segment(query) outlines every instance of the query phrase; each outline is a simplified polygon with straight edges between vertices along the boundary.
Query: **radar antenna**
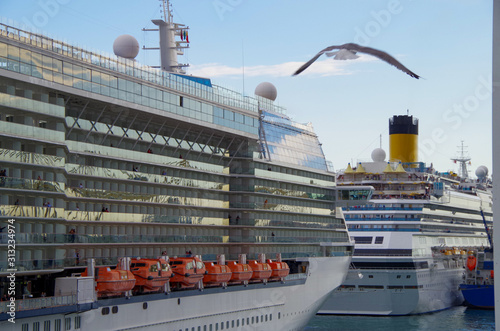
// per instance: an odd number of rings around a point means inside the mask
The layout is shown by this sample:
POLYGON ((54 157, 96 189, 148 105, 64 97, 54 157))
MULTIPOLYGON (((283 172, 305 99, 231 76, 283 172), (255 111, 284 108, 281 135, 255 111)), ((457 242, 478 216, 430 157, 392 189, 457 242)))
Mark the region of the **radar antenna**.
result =
POLYGON ((468 174, 467 163, 471 164, 470 163, 471 158, 468 156, 466 156, 466 150, 467 146, 464 146, 464 142, 462 141, 460 146, 457 147, 461 149, 459 150, 460 156, 452 159, 455 163, 459 162, 459 176, 464 179, 468 178, 468 174))
POLYGON ((189 28, 183 24, 173 22, 173 17, 169 0, 160 0, 163 11, 163 19, 155 19, 151 21, 159 27, 156 29, 149 29, 143 28, 142 31, 159 31, 160 40, 159 38, 160 47, 148 47, 143 46, 143 50, 160 50, 160 66, 155 68, 160 68, 165 71, 183 74, 186 74, 184 68, 190 66, 187 64, 182 64, 178 63, 178 56, 184 55, 184 49, 189 48, 189 37, 188 32, 189 28), (176 36, 179 37, 180 40, 176 40, 176 36))

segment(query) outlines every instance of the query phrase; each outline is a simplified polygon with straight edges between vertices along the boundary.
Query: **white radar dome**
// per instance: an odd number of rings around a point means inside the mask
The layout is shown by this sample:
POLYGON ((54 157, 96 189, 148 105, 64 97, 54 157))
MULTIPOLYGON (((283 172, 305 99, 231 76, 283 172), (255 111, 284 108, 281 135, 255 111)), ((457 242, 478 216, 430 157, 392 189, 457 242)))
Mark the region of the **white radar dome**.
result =
POLYGON ((488 174, 488 168, 486 166, 482 165, 483 166, 480 166, 476 169, 475 174, 478 178, 483 178, 487 176, 488 174))
POLYGON ((116 56, 130 59, 134 59, 138 55, 139 49, 139 43, 134 37, 130 35, 124 34, 116 38, 113 44, 113 50, 116 56))
POLYGON ((381 148, 377 148, 373 150, 371 154, 371 157, 374 162, 381 162, 385 160, 386 156, 386 152, 381 148))
POLYGON ((277 96, 277 91, 276 87, 272 84, 268 82, 263 82, 258 85, 255 90, 255 95, 257 95, 270 100, 275 101, 275 100, 277 96))

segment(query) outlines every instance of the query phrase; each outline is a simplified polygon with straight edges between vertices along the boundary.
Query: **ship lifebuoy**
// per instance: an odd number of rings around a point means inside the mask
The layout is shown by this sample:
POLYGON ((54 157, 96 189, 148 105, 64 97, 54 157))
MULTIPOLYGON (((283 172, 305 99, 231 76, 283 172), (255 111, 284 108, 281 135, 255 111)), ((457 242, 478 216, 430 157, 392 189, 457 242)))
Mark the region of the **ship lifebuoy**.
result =
POLYGON ((476 265, 476 257, 472 256, 468 256, 467 261, 467 266, 470 271, 473 271, 475 269, 476 265))

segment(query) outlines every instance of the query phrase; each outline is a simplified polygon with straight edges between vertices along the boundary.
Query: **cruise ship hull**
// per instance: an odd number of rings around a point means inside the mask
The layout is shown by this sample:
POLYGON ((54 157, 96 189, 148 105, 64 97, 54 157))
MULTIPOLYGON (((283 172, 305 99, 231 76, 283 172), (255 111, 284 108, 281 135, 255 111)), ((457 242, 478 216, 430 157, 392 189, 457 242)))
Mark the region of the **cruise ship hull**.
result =
MULTIPOLYGON (((222 322, 226 331, 250 327, 256 330, 299 330, 306 326, 307 322, 316 312, 332 291, 344 281, 351 257, 336 257, 308 258, 309 266, 306 275, 281 282, 258 283, 254 284, 203 289, 137 296, 129 299, 123 298, 100 300, 93 304, 80 306, 80 311, 68 312, 68 307, 51 308, 20 312, 16 315, 15 324, 5 320, 0 323, 0 330, 11 331, 23 330, 23 324, 32 325, 37 322, 41 324, 49 320, 53 326, 58 319, 64 321, 69 317, 71 323, 77 318, 81 330, 159 330, 200 329, 215 330, 222 322)), ((5 313, 2 319, 9 318, 5 313)))
POLYGON ((464 299, 457 285, 463 280, 463 269, 424 269, 420 270, 362 270, 362 278, 359 277, 359 271, 350 270, 344 284, 350 284, 338 288, 319 310, 318 314, 367 315, 396 316, 428 313, 450 308, 462 304, 464 299), (418 280, 417 284, 406 281, 409 279, 418 280), (375 281, 377 285, 369 285, 375 281))

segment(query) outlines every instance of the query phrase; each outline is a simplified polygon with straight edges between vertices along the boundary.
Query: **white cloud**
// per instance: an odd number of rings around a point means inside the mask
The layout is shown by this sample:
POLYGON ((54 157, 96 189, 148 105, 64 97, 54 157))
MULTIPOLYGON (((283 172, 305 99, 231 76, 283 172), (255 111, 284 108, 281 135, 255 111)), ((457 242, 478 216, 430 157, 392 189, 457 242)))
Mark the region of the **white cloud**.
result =
MULTIPOLYGON (((358 59, 354 60, 340 61, 336 61, 329 58, 323 60, 317 61, 299 75, 316 75, 325 76, 348 75, 353 74, 355 71, 348 68, 356 62, 370 62, 375 60, 373 57, 362 55, 358 59)), ((290 76, 305 62, 286 62, 280 64, 270 65, 244 66, 244 74, 249 77, 268 76, 277 77, 290 76)), ((191 65, 188 73, 197 76, 213 78, 227 76, 241 76, 243 72, 242 67, 232 67, 217 63, 206 63, 208 64, 191 65)))

